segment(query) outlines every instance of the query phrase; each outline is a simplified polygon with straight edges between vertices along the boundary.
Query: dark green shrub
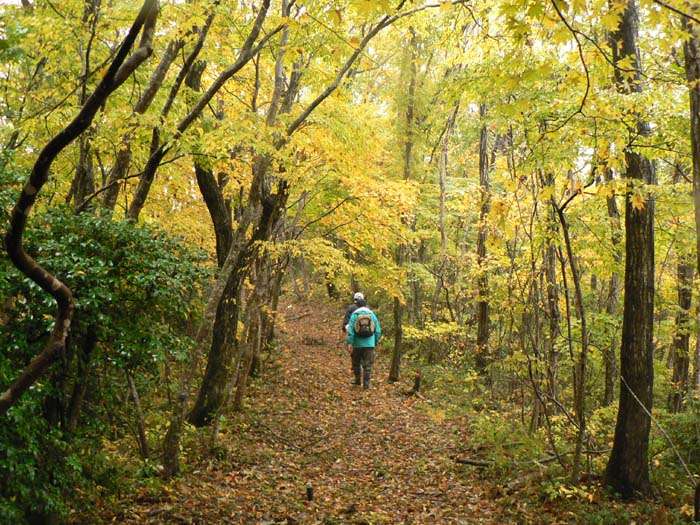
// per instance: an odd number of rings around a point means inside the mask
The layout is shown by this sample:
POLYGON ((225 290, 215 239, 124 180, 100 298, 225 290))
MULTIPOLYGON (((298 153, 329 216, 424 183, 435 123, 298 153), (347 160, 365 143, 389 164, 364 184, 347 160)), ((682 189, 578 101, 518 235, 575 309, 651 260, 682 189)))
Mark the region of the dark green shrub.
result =
MULTIPOLYGON (((191 343, 187 328, 201 307, 201 287, 209 274, 205 267, 206 257, 156 229, 88 214, 76 216, 65 210, 54 210, 34 216, 24 240, 27 251, 68 285, 75 295, 76 309, 65 356, 9 411, 6 424, 0 425, 0 523, 10 523, 63 521, 70 509, 90 501, 99 487, 114 483, 115 470, 99 454, 105 438, 127 434, 126 418, 130 417, 125 371, 133 375, 143 399, 163 399, 162 365, 167 357, 183 360, 191 343), (76 410, 74 393, 83 385, 83 396, 76 410)), ((5 388, 40 350, 53 324, 55 305, 52 298, 16 270, 4 255, 0 260, 0 347, 7 349, 0 357, 0 388, 5 388)))

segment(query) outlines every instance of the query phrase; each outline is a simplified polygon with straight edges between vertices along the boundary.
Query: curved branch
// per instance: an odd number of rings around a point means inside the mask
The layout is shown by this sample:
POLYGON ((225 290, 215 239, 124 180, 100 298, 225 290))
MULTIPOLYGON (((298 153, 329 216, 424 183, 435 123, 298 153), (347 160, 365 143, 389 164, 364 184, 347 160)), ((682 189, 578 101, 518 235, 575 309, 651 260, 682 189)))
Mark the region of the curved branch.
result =
POLYGON ((140 12, 130 29, 105 75, 88 98, 77 116, 61 131, 50 140, 40 153, 34 165, 28 181, 24 187, 12 212, 9 227, 4 238, 5 247, 10 259, 16 267, 55 299, 58 306, 55 323, 50 337, 43 351, 35 357, 14 382, 0 397, 0 415, 4 415, 17 401, 21 396, 65 350, 65 342, 73 316, 74 304, 72 293, 69 288, 26 253, 22 245, 28 217, 41 189, 48 180, 50 167, 58 154, 85 131, 91 124, 97 112, 109 96, 127 77, 118 75, 120 69, 128 60, 129 52, 142 28, 151 27, 157 15, 157 0, 145 0, 140 12))

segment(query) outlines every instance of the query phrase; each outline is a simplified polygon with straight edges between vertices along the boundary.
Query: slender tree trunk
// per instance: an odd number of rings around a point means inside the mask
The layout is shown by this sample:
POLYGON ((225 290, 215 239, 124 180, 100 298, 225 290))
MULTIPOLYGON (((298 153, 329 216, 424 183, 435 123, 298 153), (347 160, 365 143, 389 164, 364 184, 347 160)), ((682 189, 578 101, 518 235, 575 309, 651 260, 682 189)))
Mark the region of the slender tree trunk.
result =
POLYGON ((685 42, 684 47, 686 77, 689 84, 690 116, 690 129, 693 183, 693 196, 696 239, 696 271, 700 276, 700 49, 700 43, 698 39, 696 27, 685 18, 683 18, 684 28, 689 31, 692 36, 685 42))
POLYGON ((262 316, 266 314, 263 310, 268 286, 267 276, 262 268, 266 260, 256 262, 257 269, 255 277, 255 285, 246 305, 248 316, 245 337, 241 343, 243 347, 240 362, 236 368, 237 372, 236 389, 233 401, 233 409, 240 412, 243 408, 243 401, 253 362, 260 349, 262 342, 262 316))
MULTIPOLYGON (((405 117, 405 138, 403 156, 403 180, 407 181, 411 179, 413 165, 414 133, 416 105, 417 65, 417 43, 415 30, 409 26, 411 37, 407 47, 408 73, 408 82, 407 103, 405 117)), ((397 382, 400 378, 400 368, 403 349, 403 320, 405 308, 398 296, 393 299, 393 317, 395 328, 390 370, 388 382, 397 382)), ((396 246, 394 259, 400 269, 405 265, 409 248, 408 244, 404 242, 396 246)), ((407 220, 405 224, 406 228, 411 228, 407 220)))
MULTIPOLYGON (((608 330, 610 339, 608 345, 603 349, 605 362, 605 386, 603 403, 607 406, 611 405, 615 399, 618 376, 618 364, 616 348, 618 341, 618 327, 616 321, 618 315, 621 281, 620 276, 615 268, 611 273, 608 285, 608 293, 605 304, 605 310, 610 318, 612 326, 608 330)), ((615 194, 607 197, 607 207, 611 230, 611 238, 614 260, 617 266, 622 262, 622 254, 620 246, 622 242, 622 232, 620 215, 615 194)), ((605 169, 605 178, 608 183, 612 180, 612 170, 605 169)))
MULTIPOLYGON (((691 383, 691 387, 693 391, 697 394, 700 390, 700 338, 696 335, 693 358, 693 369, 691 383)), ((696 325, 700 323, 700 305, 696 305, 695 317, 695 321, 696 325)))
POLYGON ((90 377, 92 358, 98 342, 96 327, 92 325, 87 328, 87 332, 81 343, 77 353, 77 370, 71 396, 68 407, 67 420, 67 430, 72 433, 76 430, 84 398, 88 388, 90 377))
POLYGON ((180 443, 189 403, 191 387, 195 376, 199 369, 206 347, 210 345, 218 307, 221 303, 224 289, 234 268, 234 262, 237 254, 231 249, 210 291, 202 319, 195 338, 194 347, 187 366, 181 379, 169 426, 163 444, 163 462, 164 470, 163 474, 166 479, 178 474, 180 470, 179 456, 180 450, 180 443))
MULTIPOLYGON (((203 156, 195 155, 194 160, 195 175, 201 193, 205 201, 214 229, 216 250, 218 266, 222 267, 230 248, 233 236, 231 210, 230 204, 225 200, 222 187, 217 180, 210 165, 203 156)), ((196 93, 201 90, 201 76, 206 67, 206 62, 198 61, 191 69, 186 79, 186 85, 196 93)), ((223 114, 217 114, 217 119, 223 118, 223 114)))
POLYGON ((558 206, 552 201, 559 217, 563 235, 572 278, 574 285, 576 311, 581 330, 581 349, 574 369, 574 402, 578 428, 577 440, 571 475, 572 483, 578 482, 580 471, 580 461, 587 430, 587 422, 585 410, 585 394, 586 374, 588 358, 588 336, 586 315, 581 284, 581 278, 576 259, 573 252, 568 224, 564 213, 564 209, 558 206))
MULTIPOLYGON (((108 177, 102 199, 102 208, 112 211, 115 209, 120 189, 120 184, 126 181, 131 163, 132 155, 131 144, 133 135, 128 131, 123 137, 108 177)), ((143 115, 150 106, 166 75, 177 55, 184 45, 184 40, 179 39, 169 43, 158 65, 152 75, 146 88, 141 95, 134 107, 134 113, 143 115)))
POLYGON ((692 257, 682 256, 677 268, 678 288, 678 312, 676 316, 676 331, 673 341, 673 373, 672 378, 673 390, 669 396, 669 410, 676 413, 681 411, 689 386, 690 352, 690 313, 692 298, 692 289, 694 270, 692 257))
POLYGON ((480 107, 480 116, 482 120, 479 145, 479 167, 481 198, 477 244, 477 262, 479 269, 478 283, 479 295, 477 305, 476 368, 483 374, 489 361, 489 333, 490 329, 489 292, 489 283, 487 265, 487 253, 486 244, 488 237, 488 217, 490 209, 489 154, 489 131, 485 119, 487 112, 487 106, 483 103, 480 107))
MULTIPOLYGON (((676 413, 681 412, 689 387, 690 359, 690 312, 692 304, 692 297, 694 269, 694 258, 686 250, 678 255, 677 269, 678 301, 678 309, 675 321, 675 333, 669 354, 672 358, 670 365, 673 371, 672 378, 672 391, 669 395, 668 401, 669 411, 676 413)), ((680 184, 685 175, 683 166, 677 161, 673 181, 674 185, 680 184)))
POLYGON ((445 275, 447 263, 446 198, 447 191, 446 188, 447 180, 448 158, 449 143, 454 124, 459 108, 459 104, 456 104, 449 117, 443 132, 440 148, 439 163, 439 219, 440 241, 440 261, 437 273, 437 280, 432 303, 431 312, 431 317, 434 322, 438 321, 438 313, 440 294, 446 289, 445 284, 445 275))
POLYGON ((548 377, 549 395, 555 403, 553 410, 557 412, 556 403, 559 399, 559 351, 557 347, 557 341, 560 335, 560 325, 561 315, 559 309, 559 286, 557 282, 556 271, 557 255, 556 246, 552 243, 548 243, 545 248, 544 257, 544 268, 547 304, 548 332, 545 345, 547 357, 547 371, 548 377))
MULTIPOLYGON (((605 473, 605 483, 624 498, 651 495, 651 490, 648 465, 648 453, 653 391, 654 235, 654 197, 643 186, 656 183, 655 167, 652 162, 633 149, 634 145, 630 143, 625 150, 626 174, 629 184, 625 207, 626 256, 621 357, 621 382, 618 414, 612 450, 605 473), (643 192, 645 199, 642 207, 632 199, 635 191, 643 192)), ((621 93, 642 92, 640 54, 637 46, 638 26, 638 13, 636 1, 629 0, 617 31, 611 35, 616 82, 621 93), (622 60, 626 69, 632 68, 635 72, 633 78, 623 69, 622 60)), ((647 137, 650 132, 648 124, 637 118, 637 127, 630 130, 630 136, 647 137)))
POLYGON ((136 412, 136 419, 138 435, 138 442, 141 455, 144 460, 148 459, 149 455, 149 448, 145 428, 145 421, 139 395, 132 375, 130 371, 126 369, 126 376, 131 397, 133 401, 136 412))
POLYGON ((403 330, 403 306, 399 298, 395 297, 393 301, 393 308, 394 328, 395 332, 394 337, 394 346, 392 356, 388 381, 391 382, 397 382, 400 377, 400 369, 402 352, 403 330))

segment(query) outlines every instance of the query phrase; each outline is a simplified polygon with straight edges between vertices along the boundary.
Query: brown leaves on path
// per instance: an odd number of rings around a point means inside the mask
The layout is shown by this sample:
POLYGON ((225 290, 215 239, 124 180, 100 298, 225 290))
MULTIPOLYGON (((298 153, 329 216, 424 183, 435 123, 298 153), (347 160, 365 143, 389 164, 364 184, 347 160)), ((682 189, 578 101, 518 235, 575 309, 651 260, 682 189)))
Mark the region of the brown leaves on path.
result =
POLYGON ((370 390, 351 385, 350 358, 345 343, 341 341, 339 327, 343 311, 315 305, 289 307, 285 326, 278 333, 279 345, 271 360, 263 364, 262 377, 252 383, 244 412, 229 414, 219 438, 218 459, 204 458, 196 467, 164 488, 159 497, 141 495, 113 519, 126 523, 287 524, 487 524, 504 523, 475 479, 451 459, 463 435, 463 421, 434 421, 416 405, 425 401, 401 394, 410 384, 387 384, 389 344, 379 350, 370 390))

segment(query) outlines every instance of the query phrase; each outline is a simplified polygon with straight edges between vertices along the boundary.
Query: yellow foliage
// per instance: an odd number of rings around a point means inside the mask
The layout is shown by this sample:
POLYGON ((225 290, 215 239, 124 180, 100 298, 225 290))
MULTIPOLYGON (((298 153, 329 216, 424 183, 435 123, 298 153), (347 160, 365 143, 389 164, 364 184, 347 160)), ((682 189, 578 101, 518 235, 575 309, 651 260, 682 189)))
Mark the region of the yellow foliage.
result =
POLYGON ((630 196, 630 200, 634 209, 640 210, 644 209, 645 205, 645 200, 642 194, 638 192, 636 192, 630 196))

